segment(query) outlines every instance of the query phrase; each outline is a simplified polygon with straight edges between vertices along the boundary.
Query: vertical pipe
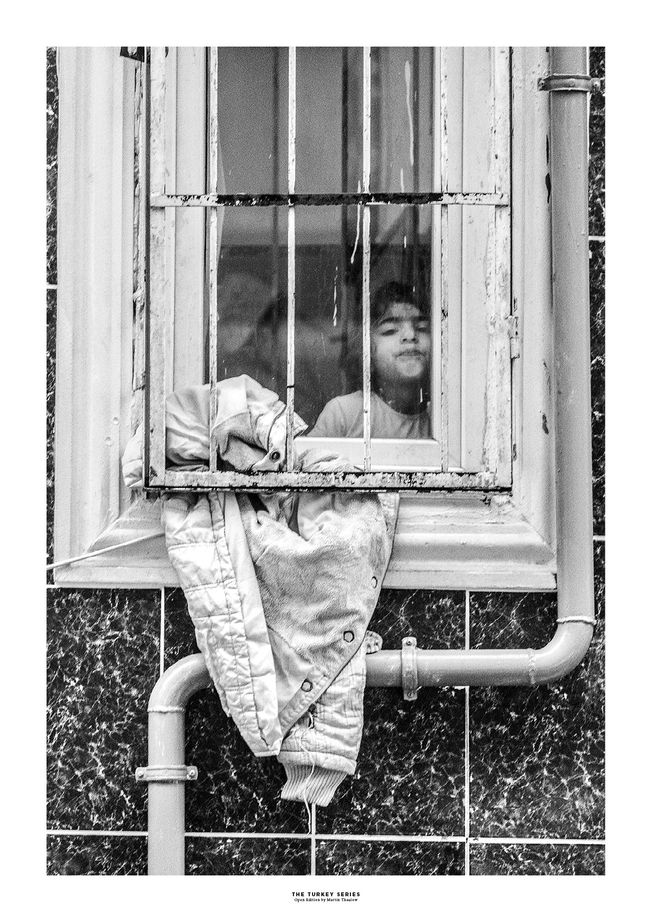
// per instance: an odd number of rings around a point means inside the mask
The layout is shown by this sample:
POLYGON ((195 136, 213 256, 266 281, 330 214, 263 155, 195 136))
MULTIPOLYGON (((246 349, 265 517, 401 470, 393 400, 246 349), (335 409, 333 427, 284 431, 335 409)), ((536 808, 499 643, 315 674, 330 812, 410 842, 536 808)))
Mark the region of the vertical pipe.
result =
MULTIPOLYGON (((219 376, 218 371, 218 307, 217 302, 218 242, 218 214, 217 207, 208 207, 208 292, 209 314, 209 384, 210 390, 209 413, 209 468, 211 472, 217 470, 218 454, 215 425, 218 398, 217 385, 219 376)), ((217 193, 218 187, 218 47, 210 47, 208 53, 209 78, 208 97, 208 117, 209 139, 208 164, 208 193, 217 193)))
MULTIPOLYGON (((185 708, 191 696, 200 689, 210 686, 211 682, 202 653, 186 657, 168 668, 158 680, 151 694, 148 706, 148 765, 150 769, 160 766, 183 766, 185 761, 185 708)), ((148 781, 148 875, 183 875, 185 846, 185 781, 148 781)))
MULTIPOLYGON (((148 786, 148 875, 183 875, 185 871, 185 782, 149 781, 148 786)), ((164 765, 183 765, 185 760, 185 709, 171 711, 157 712, 150 711, 148 725, 148 762, 149 766, 164 765)))
MULTIPOLYGON (((371 373, 370 300, 370 205, 363 204, 363 248, 362 303, 363 361, 363 413, 364 471, 371 470, 371 373)), ((365 47, 363 51, 363 192, 368 193, 370 189, 371 147, 371 74, 370 47, 365 47)))
MULTIPOLYGON (((553 331, 556 415, 555 452, 557 489, 557 529, 558 609, 560 618, 576 616, 578 612, 593 613, 592 499, 589 292, 588 261, 588 144, 587 133, 588 93, 576 91, 551 92, 551 137, 553 276, 553 331)), ((587 74, 587 56, 584 47, 554 47, 551 53, 551 74, 587 74)))
MULTIPOLYGON (((291 201, 288 206, 288 268, 287 285, 288 291, 287 322, 286 435, 286 469, 291 472, 294 468, 294 443, 293 439, 295 392, 295 340, 296 272, 295 206, 291 201)), ((296 47, 289 47, 288 52, 288 195, 293 196, 295 192, 296 170, 296 47)))

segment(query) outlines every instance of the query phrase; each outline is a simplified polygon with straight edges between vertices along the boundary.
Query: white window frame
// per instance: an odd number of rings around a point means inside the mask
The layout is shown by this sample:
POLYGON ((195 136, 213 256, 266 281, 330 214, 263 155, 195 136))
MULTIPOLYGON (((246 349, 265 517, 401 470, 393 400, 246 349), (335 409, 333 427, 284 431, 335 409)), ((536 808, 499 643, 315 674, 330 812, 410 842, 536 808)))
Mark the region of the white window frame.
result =
MULTIPOLYGON (((132 357, 132 327, 142 321, 141 288, 132 277, 134 232, 133 189, 134 126, 133 99, 139 64, 119 57, 117 48, 68 48, 60 51, 59 264, 55 462, 55 561, 160 533, 160 504, 143 496, 132 497, 122 484, 119 459, 131 432, 131 401, 142 385, 142 357, 132 357)), ((550 219, 546 181, 547 169, 548 97, 537 90, 537 80, 548 73, 548 55, 544 48, 514 48, 512 56, 512 312, 519 334, 512 364, 512 488, 507 494, 444 492, 402 497, 394 550, 384 585, 390 587, 461 589, 551 589, 555 587, 553 421, 549 370, 552 366, 550 219)), ((178 584, 160 536, 55 570, 55 584, 73 586, 157 586, 178 584)))

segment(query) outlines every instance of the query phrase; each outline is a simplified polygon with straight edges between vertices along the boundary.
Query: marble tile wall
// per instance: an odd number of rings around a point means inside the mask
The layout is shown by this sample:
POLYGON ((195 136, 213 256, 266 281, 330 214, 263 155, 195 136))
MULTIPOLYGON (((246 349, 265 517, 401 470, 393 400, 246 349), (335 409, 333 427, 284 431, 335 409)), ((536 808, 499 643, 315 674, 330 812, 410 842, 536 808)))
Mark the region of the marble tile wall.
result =
MULTIPOLYGON (((592 96, 590 123, 590 216, 595 568, 597 637, 584 663, 564 681, 550 688, 424 689, 415 703, 404 702, 397 689, 367 689, 365 704, 365 727, 357 775, 343 783, 331 807, 316 810, 312 835, 304 806, 278 800, 285 772, 274 760, 255 760, 221 710, 216 694, 208 690, 192 699, 187 719, 187 761, 200 767, 199 779, 187 791, 187 874, 465 875, 598 875, 604 873, 604 336, 605 206, 604 183, 604 49, 591 48, 591 72, 602 79, 602 90, 592 96)), ((177 590, 67 590, 48 586, 48 873, 54 875, 136 875, 146 873, 146 794, 132 776, 136 765, 146 763, 146 698, 162 667, 196 649, 182 594, 177 590)), ((384 590, 371 625, 383 635, 386 647, 399 646, 402 637, 413 633, 421 646, 457 647, 465 644, 467 614, 470 646, 543 645, 552 632, 556 603, 554 594, 479 593, 384 590)), ((48 551, 51 555, 56 297, 56 166, 57 108, 56 55, 47 51, 47 373, 48 551)))

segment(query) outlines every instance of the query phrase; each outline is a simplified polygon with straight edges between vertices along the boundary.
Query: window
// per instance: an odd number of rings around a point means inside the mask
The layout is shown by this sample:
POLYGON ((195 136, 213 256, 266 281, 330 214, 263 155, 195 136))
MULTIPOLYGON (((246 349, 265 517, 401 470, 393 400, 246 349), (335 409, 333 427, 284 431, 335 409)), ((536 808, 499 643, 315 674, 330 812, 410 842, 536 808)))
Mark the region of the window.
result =
MULTIPOLYGON (((213 379, 247 372, 285 397, 290 316, 294 302, 294 408, 311 426, 325 403, 362 385, 371 399, 370 315, 376 290, 388 281, 420 286, 430 325, 430 437, 368 446, 368 484, 427 488, 404 496, 386 586, 531 589, 555 586, 553 435, 549 370, 552 362, 547 143, 549 101, 536 82, 548 73, 547 49, 297 49, 293 70, 288 49, 172 49, 152 53, 151 71, 110 47, 60 50, 59 285, 58 311, 55 553, 57 560, 136 538, 141 543, 56 571, 60 585, 156 585, 176 583, 160 536, 158 504, 152 495, 134 497, 121 484, 119 461, 127 441, 144 414, 146 374, 144 285, 149 201, 142 181, 151 115, 151 140, 165 145, 151 160, 152 223, 161 230, 148 255, 166 266, 150 299, 154 339, 151 393, 160 424, 163 395, 186 384, 206 384, 213 379), (292 70, 295 83, 295 133, 290 132, 292 70), (294 150, 294 198, 288 189, 294 150), (218 106, 210 104, 216 77, 218 106), (213 282, 205 274, 213 256, 213 282), (216 130, 220 146, 208 143, 216 130)), ((364 435, 347 439, 344 452, 364 462, 364 435)), ((182 473, 153 463, 159 482, 182 473)))
POLYGON ((361 473, 341 476, 292 472, 293 455, 288 445, 288 473, 256 475, 256 487, 318 486, 482 489, 507 488, 511 483, 509 49, 360 48, 286 49, 179 49, 151 49, 143 83, 149 98, 146 207, 149 211, 149 372, 145 406, 148 455, 146 487, 250 487, 254 479, 219 471, 216 446, 212 446, 209 473, 166 470, 164 396, 182 383, 216 382, 244 371, 280 395, 312 427, 330 398, 356 394, 361 432, 321 434, 320 438, 361 466, 361 473), (432 346, 407 416, 423 412, 425 432, 407 443, 399 431, 372 431, 385 405, 375 384, 373 310, 377 292, 400 290, 418 306, 432 346), (198 141, 188 147, 185 106, 202 100, 193 133, 198 141))

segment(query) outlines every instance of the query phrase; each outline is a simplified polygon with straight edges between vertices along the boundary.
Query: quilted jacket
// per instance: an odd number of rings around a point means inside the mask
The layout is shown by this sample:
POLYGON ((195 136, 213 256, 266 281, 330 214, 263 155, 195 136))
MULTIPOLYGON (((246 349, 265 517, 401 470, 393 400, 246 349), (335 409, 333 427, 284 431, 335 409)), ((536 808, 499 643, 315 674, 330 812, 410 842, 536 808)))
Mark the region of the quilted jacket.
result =
MULTIPOLYGON (((169 494, 163 498, 162 517, 169 555, 187 599, 197 638, 225 712, 233 718, 247 744, 257 756, 277 755, 288 775, 280 797, 328 805, 341 779, 354 772, 361 738, 365 673, 364 633, 375 606, 392 547, 398 500, 393 494, 365 495, 340 492, 252 495, 215 492, 200 494, 169 494)), ((282 470, 285 458, 286 424, 285 408, 276 395, 245 375, 218 384, 217 436, 220 458, 239 471, 282 470)), ((186 467, 205 467, 208 456, 208 385, 178 390, 167 399, 166 419, 168 463, 186 467)), ((317 449, 298 454, 297 469, 308 471, 352 469, 348 462, 317 449)), ((138 432, 124 452, 123 473, 128 486, 142 486, 141 444, 138 432)), ((295 437, 307 427, 295 416, 295 437)))

